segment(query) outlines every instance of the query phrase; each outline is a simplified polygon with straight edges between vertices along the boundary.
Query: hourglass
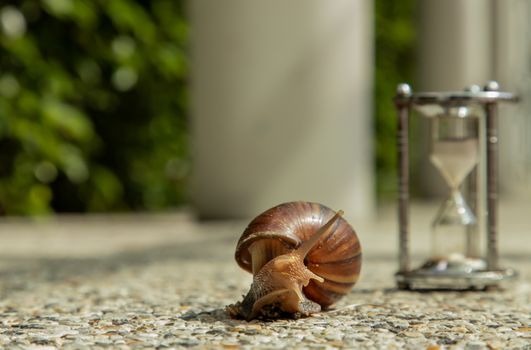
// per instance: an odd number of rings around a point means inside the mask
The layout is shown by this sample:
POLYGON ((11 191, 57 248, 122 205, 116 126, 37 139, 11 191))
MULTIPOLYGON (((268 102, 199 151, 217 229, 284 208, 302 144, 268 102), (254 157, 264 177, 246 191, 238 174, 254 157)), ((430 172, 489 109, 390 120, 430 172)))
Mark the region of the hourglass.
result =
POLYGON ((476 215, 469 206, 461 189, 464 181, 476 167, 479 162, 479 118, 467 108, 461 108, 448 109, 442 114, 432 117, 430 121, 431 130, 430 161, 437 169, 448 186, 449 194, 440 207, 432 223, 432 256, 423 267, 434 269, 439 272, 454 273, 484 269, 484 261, 477 258, 477 240, 472 237, 478 222, 476 215))
POLYGON ((476 86, 462 92, 443 92, 413 93, 407 84, 399 85, 395 102, 398 112, 399 196, 399 258, 400 268, 396 275, 398 287, 412 289, 454 289, 485 288, 515 275, 512 269, 498 267, 497 232, 497 134, 497 103, 502 102, 512 102, 517 100, 513 94, 498 91, 498 84, 490 81, 483 90, 476 86), (429 120, 430 138, 429 160, 444 180, 448 194, 436 213, 427 232, 431 232, 431 255, 417 268, 410 268, 409 227, 409 121, 411 108, 429 120), (482 254, 481 233, 486 235, 486 254, 482 254))

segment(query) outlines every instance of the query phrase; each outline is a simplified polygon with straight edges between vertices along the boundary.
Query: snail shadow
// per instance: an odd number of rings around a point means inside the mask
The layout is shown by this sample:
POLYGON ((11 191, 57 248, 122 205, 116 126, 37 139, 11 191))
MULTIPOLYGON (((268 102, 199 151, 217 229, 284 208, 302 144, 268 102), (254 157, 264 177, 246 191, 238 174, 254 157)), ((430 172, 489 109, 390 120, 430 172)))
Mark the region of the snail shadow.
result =
POLYGON ((207 324, 222 323, 228 326, 234 327, 237 326, 246 326, 256 324, 271 323, 276 321, 288 319, 284 317, 277 319, 257 319, 249 321, 242 319, 232 317, 227 310, 227 306, 222 308, 213 308, 206 309, 202 311, 189 311, 180 316, 179 318, 185 321, 206 323, 207 324))
POLYGON ((294 315, 287 313, 283 313, 279 314, 275 317, 262 317, 248 321, 242 318, 232 317, 228 309, 232 306, 227 306, 222 308, 211 308, 200 311, 189 311, 180 316, 179 318, 186 321, 197 321, 210 324, 217 323, 223 323, 229 326, 250 326, 258 324, 263 325, 279 323, 279 322, 283 323, 296 320, 302 318, 306 318, 308 317, 294 315))
POLYGON ((220 322, 228 324, 245 323, 246 321, 231 318, 229 314, 226 310, 226 308, 208 308, 203 310, 197 311, 198 310, 193 311, 193 310, 188 311, 179 317, 181 319, 185 321, 198 321, 204 323, 213 323, 220 322))

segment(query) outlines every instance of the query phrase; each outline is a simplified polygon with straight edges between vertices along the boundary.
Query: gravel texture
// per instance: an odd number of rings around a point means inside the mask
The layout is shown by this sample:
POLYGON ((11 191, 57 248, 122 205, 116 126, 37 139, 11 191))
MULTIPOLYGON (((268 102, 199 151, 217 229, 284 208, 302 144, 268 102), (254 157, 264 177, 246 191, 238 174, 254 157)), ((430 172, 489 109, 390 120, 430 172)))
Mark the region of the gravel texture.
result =
POLYGON ((271 322, 256 321, 248 322, 230 319, 224 310, 225 306, 240 300, 250 285, 251 277, 238 268, 232 257, 235 243, 245 224, 195 224, 178 215, 114 218, 66 218, 42 223, 6 222, 0 224, 0 336, 0 348, 29 349, 84 348, 162 348, 265 349, 292 348, 324 349, 343 348, 384 349, 531 349, 531 260, 529 256, 531 237, 514 232, 516 239, 527 240, 514 250, 507 253, 503 263, 519 269, 520 279, 505 285, 503 290, 484 292, 409 292, 395 290, 392 276, 396 268, 391 232, 379 232, 389 224, 361 223, 359 233, 365 248, 363 272, 360 283, 333 310, 297 320, 283 319, 271 322), (389 243, 382 246, 386 236, 389 243))

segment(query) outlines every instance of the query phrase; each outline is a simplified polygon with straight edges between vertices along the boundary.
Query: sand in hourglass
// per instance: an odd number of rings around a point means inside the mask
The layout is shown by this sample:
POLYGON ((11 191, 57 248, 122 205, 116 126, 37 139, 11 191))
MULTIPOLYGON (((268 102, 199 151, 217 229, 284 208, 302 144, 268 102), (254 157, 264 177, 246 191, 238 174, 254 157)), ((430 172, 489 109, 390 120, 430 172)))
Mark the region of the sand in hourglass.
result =
POLYGON ((478 140, 475 138, 467 138, 465 139, 447 139, 434 142, 430 159, 433 164, 437 167, 450 187, 455 191, 464 179, 479 161, 478 140))
POLYGON ((459 187, 465 178, 479 161, 479 148, 477 138, 462 138, 460 139, 447 139, 436 141, 433 144, 430 160, 438 169, 451 189, 451 195, 443 204, 435 220, 432 225, 434 236, 432 245, 433 255, 440 258, 444 257, 443 261, 464 261, 466 256, 464 250, 466 243, 466 232, 465 225, 474 224, 476 220, 474 214, 466 204, 463 197, 459 191, 459 187))

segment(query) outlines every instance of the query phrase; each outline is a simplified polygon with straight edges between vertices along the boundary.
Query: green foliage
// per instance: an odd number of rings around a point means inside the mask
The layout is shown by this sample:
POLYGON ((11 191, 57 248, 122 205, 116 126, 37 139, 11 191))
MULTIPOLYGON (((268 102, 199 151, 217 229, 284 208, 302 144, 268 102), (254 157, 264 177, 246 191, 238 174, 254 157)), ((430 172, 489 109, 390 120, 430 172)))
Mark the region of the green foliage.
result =
POLYGON ((412 0, 395 1, 375 0, 375 28, 376 50, 375 95, 376 160, 377 170, 377 192, 383 200, 396 190, 396 113, 392 100, 395 94, 397 85, 402 82, 412 83, 414 74, 414 66, 415 28, 414 16, 416 1, 412 0))
POLYGON ((189 171, 186 108, 186 88, 187 60, 185 52, 189 29, 183 16, 183 1, 171 0, 136 1, 130 0, 23 0, 0 6, 0 214, 42 214, 59 211, 151 210, 181 204, 186 200, 185 184, 189 171))

